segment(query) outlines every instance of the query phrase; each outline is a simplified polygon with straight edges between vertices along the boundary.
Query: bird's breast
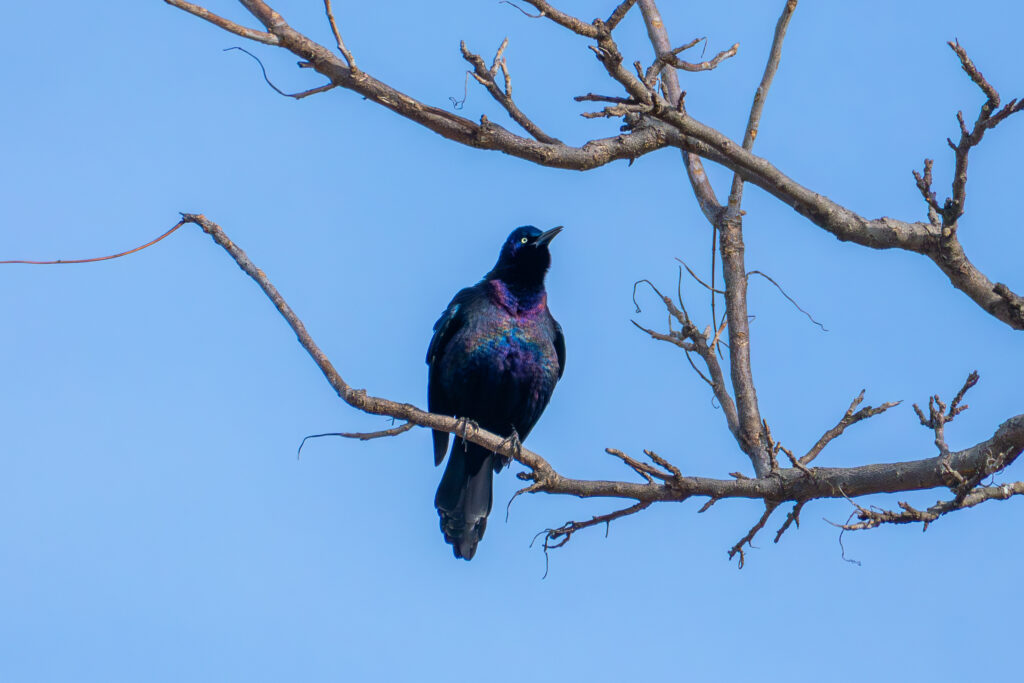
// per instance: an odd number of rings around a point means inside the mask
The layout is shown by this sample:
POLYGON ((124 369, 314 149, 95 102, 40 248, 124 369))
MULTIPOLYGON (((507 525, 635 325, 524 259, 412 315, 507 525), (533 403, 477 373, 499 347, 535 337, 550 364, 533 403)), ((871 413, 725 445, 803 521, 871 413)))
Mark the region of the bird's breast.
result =
POLYGON ((502 314, 477 321, 452 341, 454 353, 445 354, 447 358, 458 359, 450 370, 452 379, 467 388, 478 387, 490 394, 516 395, 526 399, 550 396, 558 377, 558 361, 551 332, 539 317, 502 314))

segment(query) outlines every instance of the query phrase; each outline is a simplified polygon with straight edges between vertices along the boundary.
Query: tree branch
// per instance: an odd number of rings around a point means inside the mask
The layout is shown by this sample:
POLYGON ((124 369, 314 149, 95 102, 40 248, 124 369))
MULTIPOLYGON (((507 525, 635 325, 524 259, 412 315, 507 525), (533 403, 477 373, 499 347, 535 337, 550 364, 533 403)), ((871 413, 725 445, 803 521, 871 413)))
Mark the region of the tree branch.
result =
POLYGON ((894 402, 887 402, 878 407, 868 406, 856 412, 857 407, 863 402, 865 390, 861 390, 860 394, 852 401, 848 409, 837 425, 827 431, 804 456, 799 459, 800 464, 805 465, 813 461, 828 444, 843 433, 846 428, 856 423, 884 412, 890 408, 899 405, 900 401, 894 402))
MULTIPOLYGON (((705 217, 714 225, 722 208, 708 179, 699 156, 692 151, 684 148, 683 157, 684 163, 694 194, 705 217)), ((665 26, 654 0, 639 0, 639 4, 657 60, 663 55, 672 53, 672 49, 665 26)), ((677 108, 682 106, 682 93, 676 71, 671 69, 662 76, 668 96, 668 107, 677 108)))
MULTIPOLYGON (((772 507, 789 500, 800 503, 819 498, 850 497, 952 486, 957 492, 957 506, 964 507, 981 502, 981 497, 999 497, 996 492, 970 491, 982 479, 1012 464, 1024 450, 1024 413, 1002 423, 991 438, 966 449, 927 459, 847 468, 814 468, 812 477, 796 468, 775 470, 768 476, 752 479, 737 475, 736 479, 724 480, 685 476, 677 468, 650 451, 644 451, 661 470, 635 460, 618 451, 614 454, 636 471, 647 474, 645 483, 572 479, 559 474, 541 455, 454 417, 424 412, 415 406, 369 395, 347 384, 309 334, 305 326, 264 273, 227 236, 219 226, 200 214, 182 214, 182 222, 195 224, 212 237, 259 286, 279 311, 339 397, 352 407, 367 413, 392 417, 420 426, 449 432, 524 464, 529 470, 516 475, 533 483, 523 491, 577 496, 633 499, 637 504, 614 514, 610 518, 634 513, 655 502, 682 501, 694 496, 705 496, 713 500, 728 498, 762 499, 772 507)), ((405 426, 368 436, 391 435, 405 426)), ((764 525, 770 510, 753 531, 764 525)))
POLYGON ((463 57, 474 67, 474 71, 470 72, 477 81, 486 88, 491 95, 508 113, 513 120, 521 126, 539 142, 564 146, 560 140, 547 134, 519 109, 511 96, 511 77, 503 54, 509 40, 505 38, 499 48, 493 61, 492 66, 488 69, 481 57, 469 51, 464 42, 460 42, 460 47, 463 57), (499 67, 503 73, 505 86, 504 92, 497 84, 496 77, 499 67))
MULTIPOLYGON (((750 111, 742 145, 744 149, 751 150, 758 134, 759 125, 767 95, 781 60, 782 45, 791 17, 797 6, 797 0, 787 0, 777 23, 769 56, 761 81, 756 91, 750 111)), ((742 203, 743 181, 742 176, 738 173, 734 173, 728 205, 735 210, 739 209, 742 203)))
MULTIPOLYGON (((705 214, 713 222, 720 207, 696 155, 720 164, 783 201, 809 220, 843 240, 878 249, 898 248, 930 256, 953 283, 989 313, 1016 329, 1024 329, 1024 300, 1002 283, 994 283, 974 268, 955 239, 939 249, 929 223, 911 223, 889 218, 867 219, 792 180, 767 161, 756 156, 714 129, 694 120, 674 104, 650 91, 639 78, 624 69, 608 27, 598 19, 593 25, 560 12, 545 2, 531 2, 547 17, 585 37, 599 40, 596 50, 611 75, 640 103, 651 109, 628 134, 593 140, 580 147, 547 143, 518 136, 482 117, 479 124, 438 108, 421 103, 362 72, 350 68, 331 51, 292 29, 277 12, 260 0, 241 0, 242 4, 267 28, 267 33, 247 29, 182 0, 165 0, 168 4, 187 11, 237 35, 287 49, 339 87, 347 88, 449 139, 473 147, 498 151, 545 166, 586 171, 620 159, 632 160, 669 145, 684 150, 690 179, 705 214)), ((653 32, 658 55, 671 49, 652 0, 640 0, 641 9, 647 6, 649 32, 653 32)), ((676 91, 672 83, 675 71, 670 69, 665 81, 670 96, 676 91)))
POLYGON ((935 488, 948 485, 950 469, 967 479, 982 471, 987 475, 992 473, 991 463, 997 458, 1001 469, 1010 465, 1024 450, 1024 413, 1004 422, 989 439, 966 449, 927 459, 847 468, 815 468, 813 478, 793 469, 783 469, 766 478, 725 480, 683 476, 661 484, 572 479, 562 476, 540 455, 524 447, 518 448, 507 439, 464 423, 453 417, 425 412, 412 405, 372 396, 347 384, 308 333, 304 325, 266 276, 227 236, 219 226, 200 214, 182 214, 183 222, 197 225, 213 238, 260 287, 285 319, 339 397, 354 408, 372 414, 389 416, 425 427, 458 434, 468 440, 516 460, 530 469, 522 477, 535 482, 534 491, 589 497, 629 498, 638 501, 681 501, 693 496, 763 499, 778 501, 847 497, 935 488))
POLYGON ((1024 495, 1024 482, 1013 482, 1015 483, 976 488, 961 499, 940 501, 925 510, 919 510, 904 502, 898 504, 902 512, 868 509, 857 505, 857 517, 860 521, 856 523, 840 525, 843 529, 852 531, 871 529, 886 524, 894 524, 923 523, 923 530, 927 530, 928 526, 940 517, 951 512, 969 508, 991 500, 1006 500, 1015 495, 1024 495))
POLYGON ((247 28, 217 15, 200 6, 184 0, 164 0, 167 4, 176 7, 205 20, 227 31, 248 39, 270 45, 279 45, 279 39, 273 34, 247 28))

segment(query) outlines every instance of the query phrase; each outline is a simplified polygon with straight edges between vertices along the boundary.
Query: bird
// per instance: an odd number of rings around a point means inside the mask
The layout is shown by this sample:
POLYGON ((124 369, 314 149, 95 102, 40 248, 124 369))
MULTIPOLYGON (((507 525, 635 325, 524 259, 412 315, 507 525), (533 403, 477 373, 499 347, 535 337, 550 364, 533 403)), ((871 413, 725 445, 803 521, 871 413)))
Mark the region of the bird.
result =
MULTIPOLYGON (((548 308, 544 281, 551 262, 549 244, 563 229, 562 225, 543 232, 532 225, 515 228, 502 245, 496 265, 476 284, 458 291, 435 324, 426 357, 428 368, 428 411, 450 415, 520 444, 530 433, 546 407, 565 368, 566 351, 563 330, 548 308)), ((502 470, 511 459, 456 435, 434 501, 445 541, 451 545, 456 558, 471 560, 484 533, 492 502, 492 475, 502 470)), ((449 432, 432 431, 435 466, 440 465, 448 450, 449 432)))

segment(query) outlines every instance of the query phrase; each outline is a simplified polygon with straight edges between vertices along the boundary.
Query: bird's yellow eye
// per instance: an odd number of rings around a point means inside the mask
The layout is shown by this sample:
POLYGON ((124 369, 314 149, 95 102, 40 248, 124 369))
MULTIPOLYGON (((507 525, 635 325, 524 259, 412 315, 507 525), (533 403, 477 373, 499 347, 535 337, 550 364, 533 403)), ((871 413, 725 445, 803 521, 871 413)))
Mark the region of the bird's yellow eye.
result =
POLYGON ((524 237, 520 240, 522 244, 524 244, 528 243, 528 238, 526 237, 524 237))

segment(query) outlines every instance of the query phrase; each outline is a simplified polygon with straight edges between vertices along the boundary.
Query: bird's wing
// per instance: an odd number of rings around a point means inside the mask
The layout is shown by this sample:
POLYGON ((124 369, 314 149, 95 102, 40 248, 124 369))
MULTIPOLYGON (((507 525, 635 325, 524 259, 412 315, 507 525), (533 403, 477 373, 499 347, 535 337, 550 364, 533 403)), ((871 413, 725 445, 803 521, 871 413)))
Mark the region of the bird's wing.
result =
POLYGON ((558 375, 560 380, 564 372, 566 359, 566 346, 563 331, 559 323, 553 317, 551 318, 554 329, 554 344, 559 364, 559 371, 558 375))
POLYGON ((434 332, 427 351, 426 360, 427 365, 433 366, 438 356, 444 349, 451 337, 463 326, 465 319, 463 315, 464 306, 472 297, 474 293, 474 287, 461 289, 453 298, 446 309, 435 323, 433 327, 434 332))
MULTIPOLYGON (((473 288, 466 288, 458 292, 433 327, 434 331, 426 356, 426 362, 430 368, 428 382, 428 410, 433 413, 451 414, 452 409, 439 380, 435 375, 440 364, 439 359, 451 339, 465 324, 464 307, 473 294, 473 288)), ((449 439, 449 433, 435 430, 433 436, 435 466, 440 464, 446 455, 449 439)))

